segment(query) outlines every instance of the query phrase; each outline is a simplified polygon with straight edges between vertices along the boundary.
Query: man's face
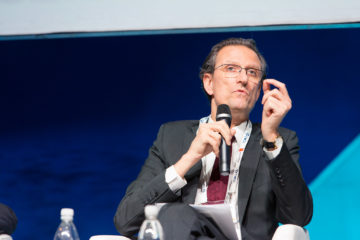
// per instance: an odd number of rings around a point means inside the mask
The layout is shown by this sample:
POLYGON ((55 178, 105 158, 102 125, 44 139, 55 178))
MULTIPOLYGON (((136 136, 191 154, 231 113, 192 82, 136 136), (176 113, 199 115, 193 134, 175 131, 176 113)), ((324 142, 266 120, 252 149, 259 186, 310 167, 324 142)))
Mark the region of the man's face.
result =
MULTIPOLYGON (((255 81, 246 75, 246 71, 244 69, 234 77, 228 78, 220 68, 217 68, 213 74, 205 74, 203 80, 205 89, 209 95, 213 96, 211 107, 216 107, 221 104, 227 104, 233 113, 240 112, 248 115, 254 106, 259 96, 260 90, 260 81, 255 81)), ((250 68, 261 69, 261 63, 256 53, 252 50, 244 46, 238 45, 226 46, 219 51, 216 59, 215 68, 224 64, 232 64, 240 66, 243 68, 250 68)))

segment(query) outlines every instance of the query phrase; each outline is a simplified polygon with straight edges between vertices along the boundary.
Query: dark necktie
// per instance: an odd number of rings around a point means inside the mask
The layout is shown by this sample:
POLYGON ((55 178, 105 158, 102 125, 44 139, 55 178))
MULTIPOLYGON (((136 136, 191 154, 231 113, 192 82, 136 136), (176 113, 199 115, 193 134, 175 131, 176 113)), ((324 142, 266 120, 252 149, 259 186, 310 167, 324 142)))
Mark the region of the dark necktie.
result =
POLYGON ((210 204, 223 203, 225 199, 227 188, 228 180, 229 176, 222 176, 220 175, 219 166, 219 160, 220 159, 216 158, 212 171, 207 190, 207 204, 210 204))

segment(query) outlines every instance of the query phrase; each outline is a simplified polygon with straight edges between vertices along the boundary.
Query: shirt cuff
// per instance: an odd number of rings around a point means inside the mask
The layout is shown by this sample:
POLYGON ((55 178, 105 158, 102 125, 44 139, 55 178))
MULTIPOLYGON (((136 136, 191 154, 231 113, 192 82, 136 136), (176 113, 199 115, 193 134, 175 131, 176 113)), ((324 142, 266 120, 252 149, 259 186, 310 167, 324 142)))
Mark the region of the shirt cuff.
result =
POLYGON ((277 157, 279 154, 283 145, 283 139, 281 137, 277 137, 275 145, 276 143, 277 148, 271 151, 267 150, 264 146, 263 149, 269 160, 271 160, 277 157))
POLYGON ((165 176, 165 180, 171 190, 175 193, 187 184, 187 181, 179 176, 175 169, 173 165, 166 169, 165 176))

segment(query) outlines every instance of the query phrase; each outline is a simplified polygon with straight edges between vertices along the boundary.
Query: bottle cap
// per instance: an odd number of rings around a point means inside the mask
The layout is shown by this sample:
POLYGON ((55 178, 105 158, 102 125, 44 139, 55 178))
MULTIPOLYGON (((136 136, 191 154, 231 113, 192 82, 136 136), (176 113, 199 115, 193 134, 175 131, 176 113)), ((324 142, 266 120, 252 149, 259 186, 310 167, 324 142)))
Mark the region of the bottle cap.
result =
POLYGON ((62 208, 61 211, 61 220, 68 221, 72 221, 73 219, 74 214, 74 210, 71 208, 62 208))
POLYGON ((155 219, 157 216, 159 211, 157 206, 153 205, 148 205, 146 206, 145 207, 145 215, 147 219, 155 219))

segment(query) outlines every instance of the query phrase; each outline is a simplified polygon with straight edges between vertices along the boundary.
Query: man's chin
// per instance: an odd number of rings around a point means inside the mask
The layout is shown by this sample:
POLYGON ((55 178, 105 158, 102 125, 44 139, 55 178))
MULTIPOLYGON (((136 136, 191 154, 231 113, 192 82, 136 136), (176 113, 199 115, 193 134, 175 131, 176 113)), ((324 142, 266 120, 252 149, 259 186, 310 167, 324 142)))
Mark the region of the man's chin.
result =
POLYGON ((243 112, 247 111, 248 108, 245 106, 240 106, 242 105, 238 106, 240 105, 236 105, 234 106, 229 106, 232 112, 243 112))
POLYGON ((242 101, 242 102, 238 103, 240 102, 233 104, 235 103, 230 103, 229 106, 232 112, 241 112, 250 113, 250 112, 252 109, 252 107, 242 101))

